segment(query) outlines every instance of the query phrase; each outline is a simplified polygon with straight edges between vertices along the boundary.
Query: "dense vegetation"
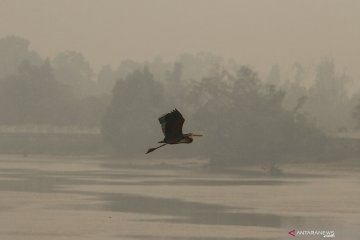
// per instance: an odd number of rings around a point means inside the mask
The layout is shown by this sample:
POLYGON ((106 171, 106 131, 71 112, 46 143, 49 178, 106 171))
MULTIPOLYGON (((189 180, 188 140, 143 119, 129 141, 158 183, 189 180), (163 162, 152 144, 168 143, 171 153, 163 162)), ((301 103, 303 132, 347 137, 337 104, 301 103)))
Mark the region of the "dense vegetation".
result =
POLYGON ((7 37, 0 40, 0 125, 61 126, 84 126, 101 129, 105 143, 115 149, 119 155, 142 155, 149 146, 163 139, 157 119, 160 115, 176 107, 186 116, 184 131, 204 133, 203 139, 186 146, 171 147, 153 154, 167 156, 197 156, 210 158, 214 164, 258 162, 304 159, 324 159, 333 147, 329 145, 329 136, 351 131, 360 125, 360 114, 359 93, 350 95, 346 85, 351 81, 346 72, 338 74, 333 59, 324 59, 312 71, 296 63, 291 74, 283 78, 280 66, 274 64, 265 80, 260 79, 255 70, 248 66, 238 64, 234 61, 227 61, 210 53, 184 54, 178 57, 175 62, 165 62, 159 57, 150 62, 140 62, 125 60, 115 70, 110 66, 104 66, 97 75, 80 52, 68 51, 60 53, 52 59, 43 59, 35 52, 29 49, 30 41, 17 37, 7 37))

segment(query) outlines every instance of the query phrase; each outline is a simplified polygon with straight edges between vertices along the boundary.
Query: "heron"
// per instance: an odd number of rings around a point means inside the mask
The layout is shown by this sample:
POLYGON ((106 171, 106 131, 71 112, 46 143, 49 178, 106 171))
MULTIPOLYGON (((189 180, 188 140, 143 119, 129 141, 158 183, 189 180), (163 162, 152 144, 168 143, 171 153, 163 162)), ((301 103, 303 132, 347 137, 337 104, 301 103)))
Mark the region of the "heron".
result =
POLYGON ((158 142, 159 143, 163 143, 163 144, 157 147, 153 148, 149 148, 147 152, 145 153, 147 154, 151 152, 168 144, 178 144, 185 143, 189 144, 189 143, 193 142, 193 137, 203 136, 201 134, 197 134, 191 133, 183 134, 182 129, 185 120, 181 113, 176 109, 174 109, 174 110, 161 116, 159 119, 164 136, 165 136, 163 140, 158 142))

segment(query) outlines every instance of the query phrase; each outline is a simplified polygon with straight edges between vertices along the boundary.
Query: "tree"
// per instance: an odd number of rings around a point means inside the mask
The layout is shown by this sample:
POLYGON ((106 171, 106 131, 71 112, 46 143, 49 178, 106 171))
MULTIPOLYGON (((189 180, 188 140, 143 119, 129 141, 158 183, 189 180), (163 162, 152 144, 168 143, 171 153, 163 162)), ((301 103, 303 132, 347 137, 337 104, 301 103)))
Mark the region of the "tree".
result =
POLYGON ((73 124, 84 126, 97 127, 101 126, 101 122, 104 115, 106 111, 106 109, 110 102, 110 98, 109 95, 103 94, 104 95, 100 95, 88 96, 83 98, 77 99, 74 103, 77 107, 78 111, 76 115, 77 119, 75 120, 73 124))
POLYGON ((186 96, 186 88, 185 83, 182 78, 182 73, 183 69, 181 64, 177 62, 175 62, 171 71, 166 71, 166 80, 165 85, 166 89, 166 93, 165 97, 166 97, 168 102, 170 102, 175 106, 182 107, 183 105, 184 99, 186 96))
MULTIPOLYGON (((360 94, 359 92, 355 94, 354 94, 351 99, 352 111, 351 115, 353 120, 354 120, 354 126, 352 126, 356 129, 360 129, 360 94)), ((346 130, 347 129, 343 128, 342 131, 346 130)))
POLYGON ((37 66, 31 64, 25 60, 19 67, 18 74, 4 78, 0 82, 0 122, 8 124, 48 124, 52 123, 63 124, 73 116, 72 106, 74 105, 74 99, 69 89, 57 82, 54 76, 49 60, 46 60, 44 64, 37 66))
POLYGON ((281 161, 293 153, 303 157, 308 152, 315 155, 320 154, 325 144, 324 135, 313 126, 311 122, 307 121, 305 116, 299 114, 296 118, 293 112, 285 110, 282 106, 285 92, 272 85, 263 85, 255 72, 248 67, 242 66, 235 75, 228 73, 222 76, 218 74, 213 78, 205 78, 195 87, 192 102, 200 106, 192 118, 197 128, 205 133, 204 154, 210 157, 212 163, 222 165, 231 164, 276 162, 281 161), (222 80, 225 75, 229 81, 222 80))
POLYGON ((146 67, 141 70, 137 70, 130 74, 125 78, 117 81, 113 89, 112 100, 102 120, 102 133, 106 141, 117 149, 120 153, 125 154, 142 153, 149 143, 154 141, 154 137, 161 138, 158 122, 156 120, 162 112, 161 107, 164 101, 162 84, 154 80, 153 76, 146 67))
POLYGON ((105 65, 100 71, 98 74, 97 84, 99 88, 101 93, 110 94, 116 82, 116 80, 118 77, 114 71, 112 70, 110 65, 105 65))
POLYGON ((283 87, 286 93, 283 103, 284 108, 288 110, 294 111, 295 109, 295 112, 299 111, 303 108, 305 104, 308 99, 309 94, 304 82, 305 80, 306 73, 303 67, 300 63, 295 63, 293 67, 293 77, 287 81, 286 82, 283 87))
POLYGON ((320 127, 329 132, 335 133, 338 128, 351 125, 351 113, 352 111, 350 102, 346 90, 346 85, 349 81, 349 77, 345 72, 341 75, 336 73, 334 60, 330 59, 325 59, 317 66, 314 86, 313 84, 309 91, 309 97, 305 109, 316 118, 320 127))
POLYGON ((57 80, 62 83, 71 86, 79 95, 83 96, 92 95, 96 92, 95 89, 95 83, 93 80, 92 82, 93 72, 89 64, 81 53, 73 51, 66 51, 58 54, 52 61, 52 65, 54 70, 54 74, 57 80))
POLYGON ((280 68, 278 64, 276 64, 272 66, 267 77, 266 82, 267 83, 271 85, 280 86, 281 82, 281 73, 280 68))
POLYGON ((19 66, 25 60, 34 65, 39 65, 43 62, 40 56, 35 52, 29 49, 30 42, 26 39, 15 36, 8 36, 0 39, 0 78, 10 76, 16 74, 19 66))

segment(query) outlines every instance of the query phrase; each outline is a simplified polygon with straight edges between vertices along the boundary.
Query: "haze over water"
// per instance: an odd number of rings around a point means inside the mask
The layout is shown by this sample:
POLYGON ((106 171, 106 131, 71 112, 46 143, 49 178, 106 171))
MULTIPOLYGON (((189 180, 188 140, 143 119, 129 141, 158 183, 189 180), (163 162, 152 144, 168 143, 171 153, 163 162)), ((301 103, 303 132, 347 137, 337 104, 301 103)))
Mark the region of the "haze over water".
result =
MULTIPOLYGON (((288 231, 295 230, 335 231, 335 239, 358 239, 360 236, 357 230, 360 226, 358 201, 359 197, 358 179, 359 175, 356 171, 333 171, 329 165, 297 166, 288 166, 286 175, 279 177, 269 177, 259 172, 242 167, 244 173, 210 173, 201 168, 202 162, 197 160, 133 160, 129 161, 107 160, 87 157, 32 156, 27 158, 2 155, 0 159, 0 208, 2 216, 0 220, 0 235, 2 239, 20 240, 67 239, 71 240, 86 239, 134 239, 143 240, 156 239, 179 240, 278 240, 289 239, 288 231)), ((297 236, 296 239, 313 239, 313 236, 297 236)))

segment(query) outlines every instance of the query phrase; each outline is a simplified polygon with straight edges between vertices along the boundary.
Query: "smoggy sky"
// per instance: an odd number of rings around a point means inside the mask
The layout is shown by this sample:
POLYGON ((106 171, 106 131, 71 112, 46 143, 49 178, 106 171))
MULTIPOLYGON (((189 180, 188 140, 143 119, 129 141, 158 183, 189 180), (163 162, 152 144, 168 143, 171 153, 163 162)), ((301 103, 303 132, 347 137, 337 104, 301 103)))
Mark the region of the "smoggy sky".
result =
POLYGON ((196 53, 200 51, 209 51, 227 58, 233 58, 240 63, 253 65, 257 69, 266 71, 275 63, 290 67, 296 60, 308 64, 315 64, 324 57, 333 57, 339 69, 347 68, 349 73, 356 79, 360 79, 360 1, 356 0, 0 0, 0 36, 17 35, 30 40, 32 49, 38 52, 44 57, 52 57, 62 50, 80 50, 96 69, 107 63, 116 64, 127 57, 137 60, 149 60, 158 55, 162 56, 166 59, 172 60, 180 53, 185 52, 196 53))

